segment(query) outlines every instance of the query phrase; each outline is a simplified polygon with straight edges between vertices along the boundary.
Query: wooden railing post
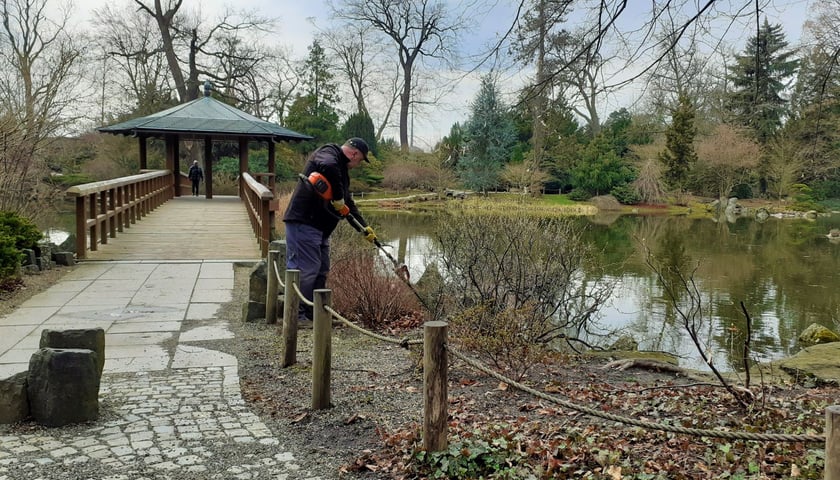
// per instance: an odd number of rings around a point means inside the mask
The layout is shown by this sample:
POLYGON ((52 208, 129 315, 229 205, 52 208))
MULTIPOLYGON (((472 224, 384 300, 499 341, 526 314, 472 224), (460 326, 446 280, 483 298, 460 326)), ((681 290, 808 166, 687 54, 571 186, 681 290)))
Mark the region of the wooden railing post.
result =
POLYGON ((86 197, 84 195, 76 197, 75 202, 76 234, 76 252, 77 258, 82 259, 86 258, 87 244, 87 228, 85 202, 86 197))
POLYGON ((297 318, 300 300, 293 286, 299 284, 300 270, 286 270, 285 275, 285 292, 283 322, 284 350, 283 359, 281 365, 284 368, 296 364, 297 335, 297 318))
POLYGON ((825 433, 826 439, 825 454, 824 480, 840 480, 840 405, 833 405, 826 408, 826 420, 825 433))
POLYGON ((424 448, 429 452, 436 452, 446 450, 447 446, 447 398, 448 394, 447 379, 448 358, 446 348, 447 329, 448 323, 440 321, 431 321, 424 324, 424 350, 423 361, 424 369, 423 373, 424 387, 424 413, 423 436, 424 448))
POLYGON ((279 250, 273 249, 268 252, 266 267, 267 289, 265 311, 266 319, 266 323, 275 325, 277 317, 277 304, 279 284, 279 280, 277 277, 277 262, 279 255, 279 250))
POLYGON ((312 409, 317 410, 329 408, 331 401, 330 395, 332 315, 324 307, 330 305, 331 295, 331 289, 316 289, 313 293, 314 306, 313 313, 313 342, 312 365, 312 409))

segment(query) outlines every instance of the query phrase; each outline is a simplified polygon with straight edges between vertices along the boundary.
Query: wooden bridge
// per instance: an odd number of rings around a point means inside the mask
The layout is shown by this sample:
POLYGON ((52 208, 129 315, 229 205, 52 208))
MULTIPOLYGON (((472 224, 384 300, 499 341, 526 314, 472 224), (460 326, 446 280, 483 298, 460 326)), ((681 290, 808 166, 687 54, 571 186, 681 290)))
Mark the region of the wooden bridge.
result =
POLYGON ((171 172, 166 169, 105 181, 71 187, 66 193, 76 201, 76 256, 81 260, 253 260, 265 257, 273 235, 275 218, 273 192, 246 173, 242 175, 242 198, 235 196, 215 196, 211 199, 200 197, 175 196, 170 182, 171 172))

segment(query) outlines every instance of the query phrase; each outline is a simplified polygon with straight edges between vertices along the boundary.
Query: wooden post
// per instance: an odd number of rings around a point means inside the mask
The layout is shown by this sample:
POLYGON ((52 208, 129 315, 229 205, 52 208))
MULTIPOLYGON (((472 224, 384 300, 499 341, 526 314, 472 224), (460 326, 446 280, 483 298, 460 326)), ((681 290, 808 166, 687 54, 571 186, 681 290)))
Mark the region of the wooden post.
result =
POLYGON ((279 255, 279 250, 269 250, 267 259, 266 270, 267 284, 266 307, 265 306, 266 323, 275 325, 277 317, 277 303, 279 283, 276 273, 276 266, 279 255))
POLYGON ((424 417, 423 434, 424 448, 429 452, 436 452, 446 450, 447 446, 447 399, 448 391, 447 380, 448 358, 445 345, 447 337, 447 323, 440 321, 431 321, 424 324, 424 353, 423 357, 424 367, 423 377, 424 381, 424 417))
POLYGON ((208 200, 213 198, 213 165, 212 142, 212 137, 208 135, 204 137, 204 151, 205 167, 204 171, 205 183, 205 196, 208 200))
POLYGON ((826 408, 826 422, 825 433, 826 437, 825 456, 824 480, 840 480, 840 405, 833 405, 826 408))
POLYGON ((87 247, 86 243, 87 235, 87 229, 85 201, 86 197, 85 195, 80 195, 76 197, 75 204, 76 234, 76 252, 78 260, 86 258, 86 253, 87 247))
POLYGON ((239 141, 239 193, 239 197, 243 199, 245 185, 243 181, 241 181, 242 173, 248 172, 249 168, 249 160, 248 139, 240 136, 239 141))
POLYGON ((138 136, 139 148, 139 167, 141 171, 147 169, 147 144, 145 136, 138 136))
POLYGON ((99 233, 99 223, 97 220, 98 212, 97 210, 98 206, 97 193, 93 192, 88 197, 88 218, 91 219, 91 222, 88 234, 90 245, 89 247, 91 251, 95 251, 98 249, 99 233))
POLYGON ((296 364, 297 335, 297 318, 300 300, 293 286, 294 285, 299 285, 300 270, 286 270, 285 277, 286 292, 284 302, 283 326, 284 348, 284 353, 281 365, 283 368, 296 364))
POLYGON ((267 166, 270 174, 275 174, 270 176, 269 181, 268 188, 277 196, 276 187, 276 154, 275 143, 273 139, 268 139, 268 164, 267 166))
POLYGON ((330 395, 331 345, 332 315, 323 308, 330 305, 331 295, 331 289, 316 289, 313 293, 314 306, 313 313, 313 343, 312 366, 312 410, 329 409, 331 401, 330 395))

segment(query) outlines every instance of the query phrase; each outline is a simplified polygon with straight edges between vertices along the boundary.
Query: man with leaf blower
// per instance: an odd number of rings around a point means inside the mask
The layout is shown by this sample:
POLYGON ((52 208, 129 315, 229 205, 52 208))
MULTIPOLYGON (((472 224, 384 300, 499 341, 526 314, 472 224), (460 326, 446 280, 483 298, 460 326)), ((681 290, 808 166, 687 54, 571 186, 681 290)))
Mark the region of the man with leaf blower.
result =
MULTIPOLYGON (((330 267, 329 252, 330 248, 329 237, 343 217, 370 242, 375 243, 377 238, 372 228, 366 223, 352 199, 349 190, 349 170, 359 166, 363 160, 369 162, 367 156, 369 149, 365 140, 355 137, 347 140, 343 145, 327 144, 320 147, 310 155, 283 218, 285 225, 287 254, 286 259, 286 268, 300 270, 300 291, 308 300, 312 301, 314 289, 324 289, 330 267)), ((298 327, 312 327, 312 308, 301 302, 298 317, 298 327)))

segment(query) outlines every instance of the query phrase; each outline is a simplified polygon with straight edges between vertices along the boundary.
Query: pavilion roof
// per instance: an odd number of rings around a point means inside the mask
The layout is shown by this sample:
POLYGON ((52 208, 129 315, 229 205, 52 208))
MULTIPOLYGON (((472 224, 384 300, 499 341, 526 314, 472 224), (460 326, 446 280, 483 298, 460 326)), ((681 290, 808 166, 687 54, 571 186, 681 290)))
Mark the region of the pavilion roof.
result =
POLYGON ((146 116, 133 119, 112 125, 98 128, 98 132, 139 136, 162 136, 168 134, 188 134, 198 136, 228 136, 280 141, 297 141, 313 139, 313 137, 296 132, 266 121, 205 95, 204 97, 146 116))

